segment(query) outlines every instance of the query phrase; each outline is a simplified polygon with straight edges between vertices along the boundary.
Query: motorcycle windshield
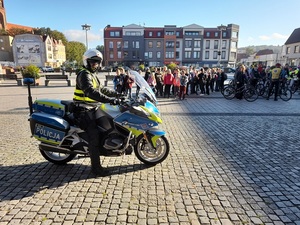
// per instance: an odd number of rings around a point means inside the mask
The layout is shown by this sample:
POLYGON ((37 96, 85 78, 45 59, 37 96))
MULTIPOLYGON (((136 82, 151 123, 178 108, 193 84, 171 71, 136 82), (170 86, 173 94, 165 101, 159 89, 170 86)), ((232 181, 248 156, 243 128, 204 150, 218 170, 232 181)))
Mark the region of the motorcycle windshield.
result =
POLYGON ((140 87, 139 95, 145 95, 154 103, 158 102, 157 101, 155 94, 150 87, 144 78, 137 72, 133 70, 130 70, 130 74, 134 80, 136 84, 136 85, 140 87))

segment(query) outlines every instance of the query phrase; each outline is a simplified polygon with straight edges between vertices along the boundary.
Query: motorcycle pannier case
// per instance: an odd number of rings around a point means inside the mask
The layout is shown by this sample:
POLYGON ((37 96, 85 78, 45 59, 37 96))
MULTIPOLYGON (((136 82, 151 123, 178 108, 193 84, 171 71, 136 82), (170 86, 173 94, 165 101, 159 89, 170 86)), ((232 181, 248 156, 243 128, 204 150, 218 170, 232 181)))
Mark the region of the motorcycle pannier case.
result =
POLYGON ((30 120, 30 126, 32 135, 37 139, 42 142, 44 142, 50 144, 58 145, 66 135, 70 128, 70 126, 68 122, 60 117, 51 114, 35 112, 31 115, 30 120))
POLYGON ((35 112, 44 112, 49 114, 56 115, 62 117, 65 115, 65 105, 61 104, 61 100, 53 99, 39 99, 35 101, 33 105, 33 108, 35 112))

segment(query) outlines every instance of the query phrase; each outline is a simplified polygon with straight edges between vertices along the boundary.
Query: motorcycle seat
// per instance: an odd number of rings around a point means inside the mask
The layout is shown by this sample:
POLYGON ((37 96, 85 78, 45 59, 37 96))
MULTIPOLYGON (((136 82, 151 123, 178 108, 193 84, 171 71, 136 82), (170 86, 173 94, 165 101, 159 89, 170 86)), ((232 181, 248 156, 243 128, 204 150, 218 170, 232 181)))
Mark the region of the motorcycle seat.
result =
POLYGON ((71 100, 62 100, 61 103, 62 104, 65 106, 65 112, 67 112, 72 113, 74 109, 75 105, 75 103, 71 100))

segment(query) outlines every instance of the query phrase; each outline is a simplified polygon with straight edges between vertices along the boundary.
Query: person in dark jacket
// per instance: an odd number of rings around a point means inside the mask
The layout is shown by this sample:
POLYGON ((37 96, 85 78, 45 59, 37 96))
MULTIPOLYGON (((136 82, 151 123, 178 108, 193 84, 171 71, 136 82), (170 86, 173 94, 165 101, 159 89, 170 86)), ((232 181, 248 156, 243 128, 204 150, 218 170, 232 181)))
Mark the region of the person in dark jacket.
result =
MULTIPOLYGON (((246 69, 244 65, 241 65, 239 68, 238 73, 237 71, 235 79, 236 81, 237 89, 240 90, 244 86, 246 78, 246 74, 245 73, 246 69)), ((243 93, 242 91, 238 91, 237 95, 236 93, 236 98, 241 100, 243 97, 243 93)))
MULTIPOLYGON (((100 160, 101 140, 104 132, 111 128, 111 123, 101 110, 96 110, 95 107, 98 102, 116 104, 118 103, 116 98, 117 92, 105 88, 100 85, 100 82, 95 73, 101 65, 103 58, 102 53, 95 49, 88 49, 83 56, 83 68, 77 73, 76 82, 76 87, 74 93, 73 100, 77 109, 81 109, 78 118, 78 123, 80 128, 86 131, 89 137, 88 146, 91 162, 92 172, 100 176, 105 176, 109 174, 109 172, 101 166, 100 160)), ((105 152, 101 151, 102 155, 105 155, 105 152)))

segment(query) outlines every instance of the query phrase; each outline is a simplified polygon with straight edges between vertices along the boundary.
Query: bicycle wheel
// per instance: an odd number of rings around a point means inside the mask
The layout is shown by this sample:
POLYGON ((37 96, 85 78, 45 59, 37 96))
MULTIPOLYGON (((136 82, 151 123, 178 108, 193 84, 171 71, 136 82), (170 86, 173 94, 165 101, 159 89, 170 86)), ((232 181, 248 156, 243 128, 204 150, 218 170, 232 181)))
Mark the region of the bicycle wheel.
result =
POLYGON ((258 94, 255 88, 251 86, 249 87, 248 87, 245 89, 243 94, 246 101, 251 102, 255 101, 258 98, 258 94))
POLYGON ((227 99, 230 100, 234 98, 236 93, 235 89, 231 86, 226 86, 228 87, 224 88, 223 92, 223 96, 227 99))
POLYGON ((280 95, 279 95, 282 100, 285 101, 289 101, 292 97, 292 91, 290 89, 286 88, 282 88, 280 91, 280 95))
POLYGON ((264 92, 264 85, 262 83, 258 83, 255 87, 256 90, 259 96, 263 96, 264 92))

